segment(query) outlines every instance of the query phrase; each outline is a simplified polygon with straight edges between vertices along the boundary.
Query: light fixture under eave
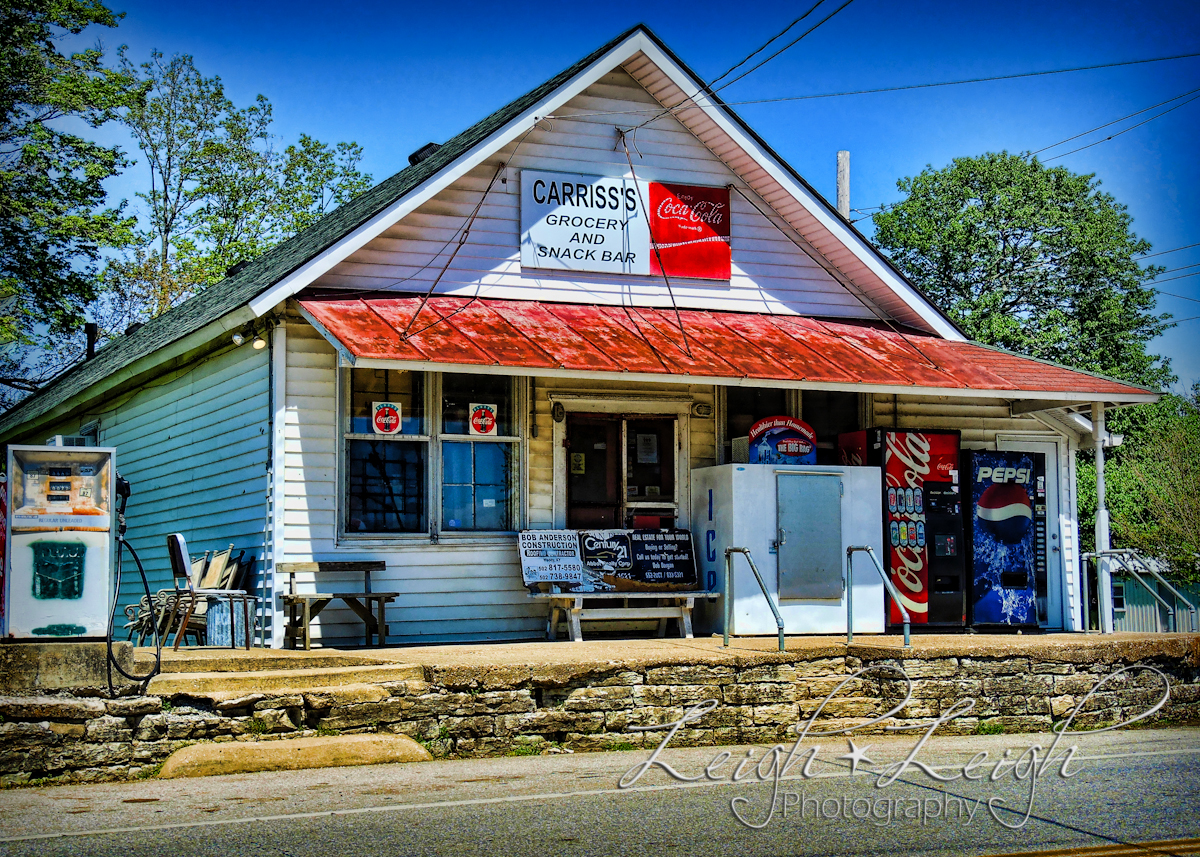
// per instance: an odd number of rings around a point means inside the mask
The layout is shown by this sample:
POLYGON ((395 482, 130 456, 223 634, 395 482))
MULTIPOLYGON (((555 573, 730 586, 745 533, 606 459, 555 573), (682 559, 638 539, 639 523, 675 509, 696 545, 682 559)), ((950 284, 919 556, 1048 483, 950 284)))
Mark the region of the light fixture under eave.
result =
POLYGON ((266 348, 267 344, 266 340, 262 336, 256 335, 252 343, 253 348, 256 350, 261 350, 266 348))
POLYGON ((239 333, 234 333, 232 336, 233 345, 237 346, 241 346, 245 340, 243 335, 239 333))

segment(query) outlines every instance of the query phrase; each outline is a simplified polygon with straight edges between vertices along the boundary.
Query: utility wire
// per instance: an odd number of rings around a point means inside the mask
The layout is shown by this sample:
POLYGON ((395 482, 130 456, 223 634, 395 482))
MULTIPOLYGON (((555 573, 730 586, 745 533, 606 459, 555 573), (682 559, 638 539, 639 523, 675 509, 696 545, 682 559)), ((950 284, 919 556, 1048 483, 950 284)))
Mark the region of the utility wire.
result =
MULTIPOLYGON (((1194 94, 1189 98, 1159 113, 1131 126, 1102 139, 1085 145, 1061 154, 1044 159, 1046 162, 1062 158, 1106 142, 1144 125, 1193 101, 1200 98, 1200 94, 1194 94)), ((1200 93, 1200 90, 1192 90, 1193 93, 1200 93)))
MULTIPOLYGON (((701 89, 678 104, 664 110, 629 130, 636 130, 664 116, 683 109, 688 105, 694 105, 695 99, 706 89, 711 96, 739 81, 785 52, 825 23, 849 5, 854 0, 846 0, 838 8, 789 43, 736 77, 715 88, 710 85, 701 89)), ((820 0, 776 36, 721 76, 724 77, 764 49, 793 26, 816 10, 825 0, 820 0)))
POLYGON ((1028 155, 1033 156, 1102 129, 1169 103, 1183 98, 1196 92, 1200 92, 1200 88, 1198 88, 1158 103, 1101 125, 1032 152, 1028 155))
POLYGON ((1163 270, 1159 272, 1155 277, 1161 276, 1164 274, 1174 273, 1183 270, 1200 266, 1200 262, 1163 270))
POLYGON ((1200 303, 1200 299, 1165 291, 1156 289, 1151 289, 1158 294, 1164 295, 1176 298, 1190 301, 1200 303))
MULTIPOLYGON (((1085 66, 981 77, 975 78, 826 93, 733 101, 724 101, 725 106, 786 102, 882 93, 1006 80, 1068 73, 1200 57, 1200 52, 1123 61, 1085 66)), ((625 111, 603 111, 573 114, 558 114, 552 118, 560 118, 655 113, 664 114, 678 107, 665 111, 659 108, 625 111)))
POLYGON ((1188 274, 1183 274, 1178 276, 1165 278, 1166 279, 1152 281, 1151 286, 1155 285, 1162 282, 1167 282, 1190 277, 1200 275, 1200 272, 1193 272, 1188 274))
POLYGON ((1154 257, 1200 246, 1200 243, 1193 243, 1195 244, 1186 245, 1179 247, 1148 254, 1139 257, 1140 259, 1144 259, 1154 257))
MULTIPOLYGON (((819 0, 813 6, 790 23, 782 30, 750 54, 732 66, 723 73, 709 82, 710 87, 714 85, 740 67, 767 48, 770 44, 780 38, 819 7, 824 0, 819 0)), ((694 98, 701 93, 697 92, 691 97, 694 98)))

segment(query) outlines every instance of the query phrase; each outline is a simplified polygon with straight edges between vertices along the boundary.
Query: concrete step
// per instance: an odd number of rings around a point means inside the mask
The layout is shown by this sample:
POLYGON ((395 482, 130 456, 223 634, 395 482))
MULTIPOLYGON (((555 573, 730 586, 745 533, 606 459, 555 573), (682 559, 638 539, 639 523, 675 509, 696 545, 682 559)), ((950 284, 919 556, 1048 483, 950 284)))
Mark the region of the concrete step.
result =
MULTIPOLYGON (((208 648, 185 647, 177 651, 165 647, 162 653, 162 673, 211 672, 240 672, 362 666, 395 664, 397 658, 377 657, 374 653, 341 651, 329 649, 302 651, 256 648, 248 649, 208 648)), ((139 672, 146 673, 154 664, 154 649, 144 647, 136 650, 135 660, 139 672)))
POLYGON ((179 694, 207 695, 233 692, 244 693, 269 691, 278 694, 353 685, 425 679, 422 666, 409 664, 321 667, 279 670, 257 670, 241 672, 223 671, 163 673, 152 679, 147 690, 148 694, 169 696, 179 694))

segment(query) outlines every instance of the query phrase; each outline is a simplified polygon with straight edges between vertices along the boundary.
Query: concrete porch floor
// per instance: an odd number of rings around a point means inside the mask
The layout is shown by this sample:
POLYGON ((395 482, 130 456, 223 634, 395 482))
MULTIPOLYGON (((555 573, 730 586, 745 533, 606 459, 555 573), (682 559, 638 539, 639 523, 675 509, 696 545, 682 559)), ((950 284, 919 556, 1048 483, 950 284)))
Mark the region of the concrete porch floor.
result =
MULTIPOLYGON (((1036 660, 1083 663, 1101 658, 1134 662, 1162 656, 1200 666, 1200 634, 1053 634, 960 634, 914 635, 907 650, 900 635, 858 635, 850 646, 842 636, 787 636, 785 652, 779 653, 777 637, 733 637, 727 650, 721 637, 691 638, 598 639, 572 643, 542 641, 436 645, 387 648, 328 648, 300 650, 187 647, 163 651, 163 672, 214 672, 315 669, 378 665, 406 665, 434 669, 490 669, 587 668, 625 666, 633 669, 674 664, 729 664, 790 663, 840 657, 922 659, 967 657, 982 658, 1024 656, 1036 660)), ((154 649, 145 647, 136 650, 139 668, 151 663, 154 649)))

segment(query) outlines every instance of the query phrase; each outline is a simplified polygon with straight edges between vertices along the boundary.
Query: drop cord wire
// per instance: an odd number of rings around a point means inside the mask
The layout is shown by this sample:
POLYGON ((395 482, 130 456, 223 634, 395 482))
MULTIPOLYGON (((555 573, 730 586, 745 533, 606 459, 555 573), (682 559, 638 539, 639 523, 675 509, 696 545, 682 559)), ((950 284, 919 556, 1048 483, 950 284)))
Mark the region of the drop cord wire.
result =
POLYGON ((677 325, 681 334, 685 351, 689 359, 694 360, 688 338, 666 269, 662 262, 658 244, 650 227, 650 220, 647 208, 642 194, 641 185, 637 178, 627 143, 627 131, 617 129, 635 187, 643 215, 645 217, 651 245, 670 298, 677 325))
POLYGON ((114 667, 124 677, 142 685, 143 692, 150 680, 162 671, 162 640, 159 627, 160 619, 155 613, 154 602, 144 567, 132 546, 126 540, 125 508, 130 492, 129 483, 117 474, 118 524, 115 585, 112 604, 109 614, 106 642, 106 666, 109 698, 117 698, 112 673, 114 667), (126 671, 117 661, 114 652, 114 634, 115 616, 120 597, 122 573, 122 552, 127 549, 135 562, 145 591, 149 616, 153 622, 155 647, 155 662, 151 671, 144 677, 126 671))

